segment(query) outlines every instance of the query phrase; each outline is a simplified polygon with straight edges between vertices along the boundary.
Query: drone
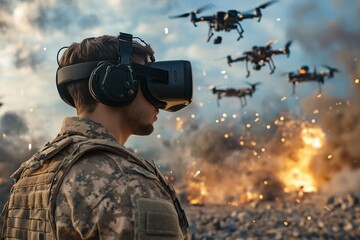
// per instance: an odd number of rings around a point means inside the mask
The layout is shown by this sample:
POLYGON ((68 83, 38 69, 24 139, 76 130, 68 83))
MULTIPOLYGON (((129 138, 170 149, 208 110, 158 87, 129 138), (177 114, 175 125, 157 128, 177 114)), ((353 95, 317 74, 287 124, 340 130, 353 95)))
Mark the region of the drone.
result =
POLYGON ((241 88, 237 89, 233 88, 221 89, 217 89, 216 87, 212 87, 212 92, 213 94, 217 94, 217 100, 218 106, 220 106, 219 101, 222 97, 238 97, 240 100, 241 106, 243 107, 247 105, 246 96, 248 96, 252 97, 253 94, 256 90, 256 86, 260 84, 261 84, 261 82, 253 83, 254 84, 247 82, 248 86, 249 84, 251 86, 247 88, 241 88))
POLYGON ((231 66, 231 63, 241 61, 245 61, 246 63, 246 67, 247 73, 246 77, 250 77, 250 72, 248 66, 248 62, 251 62, 253 65, 253 69, 258 71, 259 70, 268 63, 268 65, 270 69, 270 75, 274 72, 276 67, 272 58, 273 56, 282 54, 287 55, 288 58, 290 55, 290 46, 292 42, 293 41, 288 41, 285 45, 284 49, 273 50, 271 46, 276 41, 270 41, 264 46, 253 46, 251 51, 247 51, 243 52, 243 55, 237 58, 233 59, 230 55, 226 56, 228 65, 231 66))
POLYGON ((334 73, 340 72, 338 69, 331 67, 327 65, 321 65, 329 71, 325 72, 322 71, 318 72, 315 66, 313 72, 309 72, 309 67, 305 65, 296 70, 298 71, 296 72, 289 72, 284 74, 287 75, 289 83, 290 82, 292 82, 293 86, 293 96, 295 93, 295 86, 301 82, 314 81, 318 82, 319 86, 319 95, 322 91, 321 86, 325 81, 325 76, 329 79, 334 77, 334 73))
MULTIPOLYGON (((258 22, 260 22, 262 15, 261 9, 264 9, 269 6, 278 1, 276 0, 272 0, 258 6, 251 10, 246 11, 242 12, 236 10, 220 11, 216 12, 212 15, 208 16, 203 16, 199 17, 196 15, 214 6, 213 4, 208 4, 192 11, 187 13, 182 14, 173 16, 169 16, 169 19, 182 18, 190 16, 190 20, 196 28, 197 26, 196 22, 206 22, 209 24, 209 28, 207 41, 208 43, 214 34, 213 31, 217 32, 222 31, 229 32, 232 30, 237 30, 239 36, 237 39, 238 42, 243 36, 244 31, 240 23, 242 20, 247 19, 258 18, 258 22)), ((222 41, 222 37, 218 36, 214 40, 214 44, 220 44, 222 41)))

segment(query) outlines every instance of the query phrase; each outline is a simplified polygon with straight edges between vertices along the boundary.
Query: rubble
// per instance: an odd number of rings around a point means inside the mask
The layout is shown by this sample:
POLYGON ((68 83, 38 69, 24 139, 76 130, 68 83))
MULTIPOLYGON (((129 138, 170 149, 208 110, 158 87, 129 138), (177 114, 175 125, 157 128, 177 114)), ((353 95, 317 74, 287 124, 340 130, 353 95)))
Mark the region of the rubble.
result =
POLYGON ((323 197, 315 196, 305 200, 299 201, 271 201, 273 202, 260 201, 242 204, 237 206, 223 205, 187 206, 186 211, 190 225, 189 232, 189 240, 210 240, 221 239, 225 240, 260 239, 360 239, 360 208, 359 197, 351 194, 341 197, 323 197))

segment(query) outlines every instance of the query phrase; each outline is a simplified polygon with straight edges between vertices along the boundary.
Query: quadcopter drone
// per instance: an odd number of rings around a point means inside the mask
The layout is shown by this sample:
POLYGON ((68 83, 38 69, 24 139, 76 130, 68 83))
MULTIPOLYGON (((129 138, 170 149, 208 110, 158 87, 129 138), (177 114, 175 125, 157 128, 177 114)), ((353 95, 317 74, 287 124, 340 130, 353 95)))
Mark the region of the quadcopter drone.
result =
POLYGON ((267 62, 270 69, 270 75, 274 72, 276 67, 272 58, 273 56, 282 54, 287 55, 288 58, 290 54, 290 46, 292 42, 293 41, 288 41, 286 44, 284 49, 272 50, 272 49, 271 45, 276 41, 270 41, 264 46, 253 46, 251 51, 247 51, 243 52, 243 55, 235 59, 233 59, 230 55, 226 56, 228 65, 231 66, 231 63, 241 61, 245 61, 246 63, 246 67, 247 73, 246 77, 250 77, 250 72, 248 66, 248 62, 251 62, 253 65, 253 69, 259 71, 267 62))
MULTIPOLYGON (((278 1, 276 0, 272 0, 260 5, 253 9, 248 11, 242 12, 236 10, 220 11, 216 12, 212 15, 208 16, 203 16, 199 17, 196 15, 214 6, 215 5, 209 4, 201 7, 190 12, 177 15, 173 16, 169 16, 169 19, 182 18, 190 16, 190 20, 196 28, 197 26, 196 22, 206 22, 209 24, 209 28, 207 42, 211 39, 214 34, 213 31, 217 32, 222 31, 229 32, 232 30, 237 30, 239 36, 237 39, 238 42, 243 36, 244 31, 240 23, 242 20, 247 19, 258 18, 258 22, 260 22, 262 15, 261 9, 264 9, 269 6, 278 1)), ((222 40, 221 36, 217 36, 214 40, 214 44, 220 44, 222 40)))
POLYGON ((334 77, 334 73, 339 71, 339 70, 326 65, 321 65, 329 70, 326 72, 321 71, 319 72, 318 73, 315 66, 313 72, 309 72, 309 67, 305 65, 305 66, 300 67, 297 71, 298 72, 293 72, 285 73, 285 75, 287 75, 289 83, 290 82, 292 82, 293 86, 293 96, 295 93, 295 86, 301 82, 313 81, 318 82, 319 86, 319 92, 320 94, 322 90, 320 85, 324 84, 325 77, 329 78, 329 79, 334 77))
POLYGON ((212 87, 212 92, 213 94, 217 94, 217 102, 219 107, 219 100, 223 97, 238 97, 240 101, 242 107, 243 107, 247 105, 246 96, 248 96, 252 97, 253 94, 256 90, 256 86, 262 83, 260 82, 259 82, 252 84, 248 82, 246 83, 251 86, 247 88, 234 89, 236 88, 218 89, 216 87, 212 87))

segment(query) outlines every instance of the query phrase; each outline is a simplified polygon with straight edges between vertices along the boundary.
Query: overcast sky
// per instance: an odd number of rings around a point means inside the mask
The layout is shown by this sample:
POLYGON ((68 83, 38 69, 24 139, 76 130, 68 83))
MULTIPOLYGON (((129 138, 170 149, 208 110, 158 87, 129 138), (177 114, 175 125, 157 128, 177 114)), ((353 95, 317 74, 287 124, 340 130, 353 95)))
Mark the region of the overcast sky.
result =
MULTIPOLYGON (((261 22, 248 19, 241 22, 244 32, 244 38, 237 42, 237 32, 215 32, 214 38, 219 35, 223 37, 222 45, 214 45, 211 41, 206 43, 208 28, 207 23, 198 23, 198 27, 194 27, 188 18, 176 19, 169 19, 168 16, 185 13, 212 2, 203 0, 194 1, 154 0, 137 1, 127 0, 82 1, 78 0, 0 0, 0 102, 5 103, 0 109, 0 116, 12 111, 20 114, 26 121, 29 130, 27 134, 33 138, 40 136, 50 139, 57 133, 64 117, 74 115, 75 111, 60 100, 55 86, 56 54, 60 48, 87 37, 105 35, 117 35, 120 31, 127 32, 140 37, 153 46, 157 60, 185 59, 192 62, 194 81, 194 96, 192 105, 176 113, 161 113, 155 131, 149 138, 165 140, 176 133, 176 116, 185 119, 185 124, 191 121, 205 122, 214 122, 222 117, 225 112, 229 116, 241 116, 250 112, 256 112, 262 115, 271 114, 270 107, 285 108, 293 114, 300 116, 303 112, 301 103, 306 99, 318 93, 318 83, 307 83, 297 86, 297 96, 292 96, 292 87, 282 73, 296 70, 299 66, 308 65, 311 69, 316 65, 321 71, 321 65, 325 64, 338 68, 341 72, 332 79, 326 81, 323 87, 323 94, 346 100, 351 96, 354 88, 360 88, 354 81, 359 77, 359 72, 354 72, 344 62, 358 65, 360 32, 358 23, 360 10, 358 0, 324 0, 310 1, 283 0, 264 9, 261 22), (250 77, 246 79, 245 62, 238 62, 229 67, 224 59, 217 59, 229 55, 238 56, 243 51, 250 50, 253 45, 263 45, 270 40, 276 40, 273 49, 283 48, 287 41, 292 40, 290 58, 280 55, 273 58, 277 68, 271 76, 267 66, 260 71, 251 71, 250 77), (215 95, 209 90, 209 86, 214 85, 223 88, 231 87, 238 88, 247 87, 246 82, 262 82, 246 107, 242 108, 237 98, 222 99, 218 108, 215 95)), ((257 0, 213 1, 214 7, 198 15, 211 15, 215 12, 232 9, 243 11, 251 9, 265 2, 257 0)), ((145 142, 143 138, 134 137, 128 142, 128 146, 137 148, 145 142)))

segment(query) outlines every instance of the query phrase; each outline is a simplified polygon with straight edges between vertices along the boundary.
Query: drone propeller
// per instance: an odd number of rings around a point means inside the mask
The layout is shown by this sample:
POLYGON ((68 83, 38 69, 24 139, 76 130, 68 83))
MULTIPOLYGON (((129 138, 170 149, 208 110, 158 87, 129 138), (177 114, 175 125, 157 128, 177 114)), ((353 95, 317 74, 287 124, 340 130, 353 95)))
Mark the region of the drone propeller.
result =
POLYGON ((340 72, 338 69, 331 67, 327 65, 323 64, 322 66, 326 68, 330 71, 335 72, 340 72))
POLYGON ((273 1, 269 1, 261 5, 260 5, 257 7, 256 8, 264 9, 269 6, 279 1, 277 0, 271 0, 273 1))
POLYGON ((232 56, 230 55, 226 55, 228 56, 225 56, 213 59, 216 61, 226 59, 232 56))
POLYGON ((243 16, 248 15, 255 11, 255 16, 253 17, 258 17, 258 22, 260 22, 262 16, 261 9, 264 9, 269 6, 279 1, 277 0, 271 0, 273 1, 269 1, 254 8, 250 10, 243 12, 239 12, 238 10, 238 14, 245 15, 243 16))
POLYGON ((267 47, 272 45, 273 44, 277 43, 279 41, 275 40, 270 40, 264 45, 267 47))
POLYGON ((193 14, 197 14, 202 12, 215 6, 212 4, 208 4, 206 5, 205 5, 199 8, 192 11, 192 12, 180 14, 180 15, 169 16, 170 19, 178 18, 182 18, 187 17, 193 13, 193 14))
POLYGON ((282 75, 280 76, 288 76, 292 74, 294 74, 294 72, 285 72, 280 74, 282 75))
POLYGON ((263 83, 261 82, 251 83, 247 81, 246 82, 250 87, 251 85, 252 90, 255 91, 256 90, 256 86, 260 85, 261 84, 263 83))
POLYGON ((287 42, 285 46, 285 51, 287 55, 288 58, 290 54, 290 47, 292 43, 292 40, 291 40, 287 42))

